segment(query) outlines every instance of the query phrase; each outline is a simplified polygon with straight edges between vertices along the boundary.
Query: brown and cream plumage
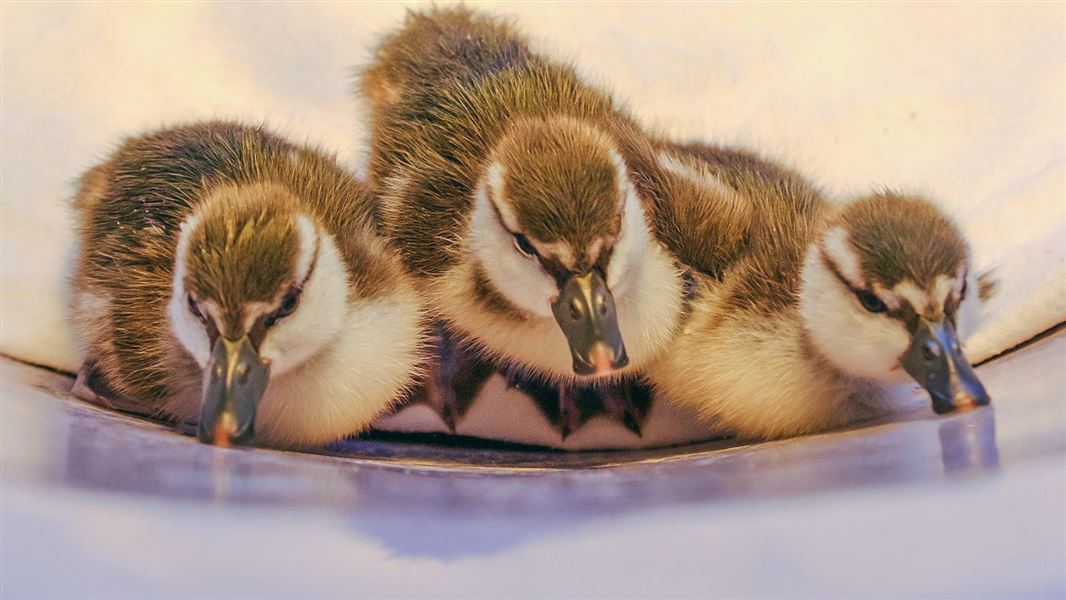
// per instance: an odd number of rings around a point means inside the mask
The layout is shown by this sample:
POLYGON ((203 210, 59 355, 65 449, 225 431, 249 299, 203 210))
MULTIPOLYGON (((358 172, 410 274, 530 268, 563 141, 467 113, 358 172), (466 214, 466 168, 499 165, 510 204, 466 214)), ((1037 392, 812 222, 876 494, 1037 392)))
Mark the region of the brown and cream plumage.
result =
MULTIPOLYGON (((627 112, 609 96, 582 81, 571 67, 535 53, 509 23, 462 8, 432 9, 410 14, 403 28, 385 38, 362 77, 362 90, 370 102, 372 129, 370 176, 380 193, 378 214, 383 232, 394 243, 445 325, 511 371, 520 371, 551 386, 594 385, 615 380, 646 365, 673 338, 683 305, 681 278, 673 260, 654 236, 646 212, 653 205, 645 165, 656 169, 653 147, 627 112)), ((576 415, 569 391, 564 393, 561 412, 576 415)))
POLYGON ((311 148, 294 145, 262 129, 217 121, 167 129, 128 139, 109 159, 83 176, 74 204, 79 220, 80 254, 72 282, 74 320, 83 341, 84 362, 75 391, 95 401, 101 388, 136 403, 142 411, 179 420, 200 420, 200 438, 212 442, 218 436, 278 445, 318 445, 364 429, 408 386, 422 358, 423 336, 420 302, 398 259, 376 236, 370 216, 370 192, 328 157, 311 148))
POLYGON ((820 190, 795 171, 747 151, 713 146, 662 144, 659 162, 677 177, 670 184, 684 189, 676 197, 691 202, 662 214, 676 231, 671 247, 695 274, 697 283, 690 316, 671 348, 648 371, 660 397, 691 406, 725 430, 750 438, 771 438, 820 431, 878 411, 880 383, 906 380, 908 374, 930 392, 936 412, 989 403, 987 395, 959 347, 959 339, 973 326, 980 304, 978 279, 963 232, 937 207, 921 197, 885 191, 860 197, 842 205, 831 204, 820 190))

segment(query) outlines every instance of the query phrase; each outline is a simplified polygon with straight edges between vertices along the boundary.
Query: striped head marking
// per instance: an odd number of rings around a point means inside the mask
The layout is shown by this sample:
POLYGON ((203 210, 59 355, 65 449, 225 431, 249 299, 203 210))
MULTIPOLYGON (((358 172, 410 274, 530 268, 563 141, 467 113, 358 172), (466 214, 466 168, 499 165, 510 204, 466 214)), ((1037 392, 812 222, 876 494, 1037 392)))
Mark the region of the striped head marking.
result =
POLYGON ((629 179, 627 168, 611 138, 592 126, 565 116, 548 119, 528 119, 516 122, 495 149, 477 187, 469 234, 472 257, 482 271, 487 286, 523 314, 557 319, 574 354, 575 371, 584 375, 590 355, 613 356, 613 366, 623 366, 627 359, 614 317, 612 287, 618 285, 649 243, 648 230, 641 203, 629 179), (603 322, 591 322, 591 314, 603 314, 603 322), (602 352, 604 343, 611 351, 602 352))
POLYGON ((175 258, 176 266, 168 315, 174 334, 201 366, 205 366, 218 339, 247 340, 262 359, 271 363, 273 375, 280 374, 314 354, 339 328, 344 315, 347 287, 344 267, 331 237, 316 226, 311 217, 299 210, 301 203, 290 191, 272 183, 221 187, 211 192, 182 226, 175 258))
MULTIPOLYGON (((915 364, 929 362, 936 356, 948 356, 960 365, 950 372, 973 371, 962 355, 957 330, 973 321, 980 306, 978 283, 971 267, 968 245, 959 228, 933 204, 921 198, 884 193, 864 197, 843 207, 827 226, 819 240, 808 249, 800 297, 801 313, 814 347, 831 362, 850 375, 888 381, 902 379, 909 373, 934 396, 934 406, 954 406, 955 401, 948 391, 932 388, 915 373, 915 364), (939 331, 936 344, 928 340, 932 330, 939 331)), ((959 385, 973 389, 981 386, 975 376, 959 385)), ((988 400, 982 390, 969 395, 988 400)))
POLYGON ((607 255, 621 228, 623 207, 627 186, 626 169, 611 140, 598 130, 569 118, 519 120, 497 147, 485 178, 486 191, 500 221, 508 230, 522 237, 524 250, 533 249, 544 259, 566 269, 579 270, 590 268, 607 255))

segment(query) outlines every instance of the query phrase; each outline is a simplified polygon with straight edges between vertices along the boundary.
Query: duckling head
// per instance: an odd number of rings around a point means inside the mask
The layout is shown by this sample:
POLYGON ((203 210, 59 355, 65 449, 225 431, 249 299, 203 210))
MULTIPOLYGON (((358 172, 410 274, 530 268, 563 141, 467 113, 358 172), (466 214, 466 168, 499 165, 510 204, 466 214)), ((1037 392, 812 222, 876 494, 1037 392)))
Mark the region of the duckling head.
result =
POLYGON ((471 252, 491 287, 513 305, 534 318, 554 318, 564 336, 575 374, 582 376, 604 375, 626 366, 629 360, 619 327, 614 298, 630 285, 625 274, 638 268, 650 239, 641 203, 628 176, 626 166, 612 140, 596 128, 568 117, 526 119, 515 124, 496 147, 477 187, 469 235, 471 252))
POLYGON ((962 351, 959 335, 968 333, 980 310, 979 285, 971 264, 969 246, 957 225, 930 202, 921 198, 885 192, 863 197, 842 207, 807 251, 800 293, 800 310, 809 339, 819 354, 848 375, 883 381, 898 381, 910 376, 929 392, 936 413, 989 404, 989 397, 962 351))
POLYGON ((253 439, 257 407, 270 379, 293 370, 341 334, 347 293, 345 277, 343 263, 330 236, 320 229, 312 217, 299 210, 300 203, 287 189, 271 184, 233 185, 215 190, 182 225, 177 249, 168 318, 174 337, 204 370, 199 438, 207 443, 244 443, 253 439))

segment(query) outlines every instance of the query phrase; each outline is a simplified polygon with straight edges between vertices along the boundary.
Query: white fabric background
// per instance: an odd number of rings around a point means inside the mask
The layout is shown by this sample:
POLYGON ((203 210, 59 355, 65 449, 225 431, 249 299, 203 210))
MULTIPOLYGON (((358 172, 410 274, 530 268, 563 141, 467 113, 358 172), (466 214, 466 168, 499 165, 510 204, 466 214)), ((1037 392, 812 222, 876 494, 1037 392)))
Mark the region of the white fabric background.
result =
MULTIPOLYGON (((546 49, 577 61, 585 74, 622 96, 646 123, 681 137, 743 143, 796 163, 834 192, 842 195, 883 184, 927 192, 955 212, 971 234, 981 266, 996 266, 1003 284, 981 332, 968 346, 973 359, 989 356, 1066 318, 1066 15, 1062 4, 827 5, 607 4, 500 4, 483 5, 484 9, 513 16, 546 49)), ((364 149, 358 110, 350 95, 353 73, 381 32, 401 24, 405 6, 389 4, 146 4, 2 5, 0 243, 3 288, 0 297, 0 352, 43 364, 73 370, 77 360, 64 315, 63 283, 72 237, 67 204, 75 177, 108 153, 121 136, 172 123, 216 116, 266 122, 280 132, 336 150, 343 161, 358 169, 364 149)))

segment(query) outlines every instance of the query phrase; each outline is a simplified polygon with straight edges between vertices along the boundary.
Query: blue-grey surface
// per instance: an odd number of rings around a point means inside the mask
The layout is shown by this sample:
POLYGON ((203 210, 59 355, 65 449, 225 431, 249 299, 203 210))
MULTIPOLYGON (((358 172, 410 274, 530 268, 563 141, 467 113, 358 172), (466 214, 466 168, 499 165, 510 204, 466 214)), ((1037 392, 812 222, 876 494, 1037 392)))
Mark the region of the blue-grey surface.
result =
POLYGON ((162 426, 98 410, 63 396, 67 377, 2 360, 2 550, 2 596, 560 596, 1001 596, 1066 595, 1066 334, 1058 334, 981 368, 995 407, 941 418, 924 408, 878 424, 794 440, 743 446, 719 443, 639 454, 513 453, 367 441, 346 444, 354 458, 203 446, 162 426))

